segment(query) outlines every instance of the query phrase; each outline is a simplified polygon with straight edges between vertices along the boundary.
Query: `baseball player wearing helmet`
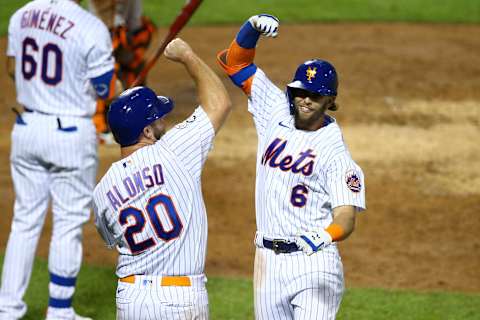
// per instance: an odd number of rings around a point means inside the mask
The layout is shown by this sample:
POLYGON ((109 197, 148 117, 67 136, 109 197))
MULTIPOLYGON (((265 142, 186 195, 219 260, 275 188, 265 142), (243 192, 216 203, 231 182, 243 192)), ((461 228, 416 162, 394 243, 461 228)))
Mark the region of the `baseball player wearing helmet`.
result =
POLYGON ((206 278, 204 274, 207 234, 207 217, 201 190, 201 173, 216 132, 220 129, 231 109, 230 99, 225 88, 216 74, 195 54, 187 43, 180 39, 175 39, 166 46, 165 56, 169 59, 183 64, 196 84, 200 104, 188 119, 167 131, 165 117, 173 108, 173 99, 157 95, 148 87, 136 87, 126 90, 110 106, 107 118, 115 139, 120 145, 121 159, 112 165, 96 187, 94 193, 94 210, 97 229, 109 247, 116 247, 119 253, 116 274, 119 278, 116 295, 117 319, 208 319, 208 298, 205 286, 206 278))
POLYGON ((262 14, 251 17, 242 27, 228 49, 219 53, 218 60, 233 82, 248 95, 248 111, 252 114, 258 137, 257 175, 256 184, 256 213, 257 231, 255 239, 256 249, 254 280, 255 319, 334 319, 340 303, 344 288, 342 265, 336 242, 346 239, 353 232, 356 212, 365 209, 364 177, 360 168, 352 159, 343 139, 340 129, 334 118, 326 114, 327 110, 337 110, 336 100, 338 83, 336 69, 327 61, 315 59, 306 61, 299 66, 292 81, 288 84, 285 92, 272 83, 262 70, 253 63, 258 36, 277 37, 279 22, 275 16, 262 14))
POLYGON ((82 226, 89 218, 97 165, 95 128, 92 122, 97 97, 110 98, 113 93, 112 87, 115 81, 111 39, 106 26, 97 18, 83 9, 75 0, 37 0, 30 2, 13 14, 8 27, 8 71, 15 80, 18 103, 22 105, 24 112, 18 115, 12 132, 11 171, 16 196, 12 225, 5 256, 0 293, 0 319, 18 319, 25 315, 28 306, 22 300, 30 279, 35 252, 50 201, 53 215, 53 227, 50 245, 48 266, 50 274, 49 297, 46 319, 86 319, 75 314, 72 303, 76 280, 82 261, 82 226))

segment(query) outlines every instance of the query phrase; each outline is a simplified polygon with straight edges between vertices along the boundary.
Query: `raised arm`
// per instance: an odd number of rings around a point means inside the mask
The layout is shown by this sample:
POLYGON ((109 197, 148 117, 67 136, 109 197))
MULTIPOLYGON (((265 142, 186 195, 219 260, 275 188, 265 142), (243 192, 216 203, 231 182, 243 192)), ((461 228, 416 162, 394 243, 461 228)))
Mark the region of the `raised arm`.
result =
POLYGON ((232 104, 229 96, 223 84, 219 78, 206 64, 203 60, 196 55, 188 44, 181 39, 177 38, 170 42, 165 49, 165 56, 169 59, 183 64, 194 81, 196 85, 199 100, 201 105, 207 114, 216 132, 220 129, 232 108, 232 104))
POLYGON ((220 52, 217 57, 219 63, 230 77, 234 84, 241 88, 248 95, 250 95, 253 77, 256 71, 256 67, 253 63, 255 52, 255 48, 260 35, 271 37, 276 37, 278 33, 279 21, 276 17, 266 14, 259 14, 251 17, 243 24, 229 48, 220 52))

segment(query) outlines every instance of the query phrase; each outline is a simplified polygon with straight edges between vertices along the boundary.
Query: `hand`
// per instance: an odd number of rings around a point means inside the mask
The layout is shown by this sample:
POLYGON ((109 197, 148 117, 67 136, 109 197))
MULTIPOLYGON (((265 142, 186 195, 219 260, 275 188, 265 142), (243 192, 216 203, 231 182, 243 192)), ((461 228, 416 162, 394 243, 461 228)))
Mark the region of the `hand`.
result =
POLYGON ((295 240, 295 242, 302 251, 308 255, 312 255, 312 254, 321 250, 326 247, 332 243, 332 239, 329 233, 324 230, 317 232, 307 232, 299 236, 295 240))
POLYGON ((193 50, 191 48, 186 42, 179 38, 177 38, 173 40, 166 46, 164 53, 166 58, 167 58, 173 61, 184 62, 193 54, 193 50))
POLYGON ((114 93, 114 97, 118 97, 125 89, 121 81, 117 78, 115 81, 114 93))
POLYGON ((258 31, 263 35, 269 37, 275 37, 278 35, 279 19, 274 16, 266 14, 259 14, 261 15, 256 15, 249 18, 249 21, 253 28, 254 28, 258 31))

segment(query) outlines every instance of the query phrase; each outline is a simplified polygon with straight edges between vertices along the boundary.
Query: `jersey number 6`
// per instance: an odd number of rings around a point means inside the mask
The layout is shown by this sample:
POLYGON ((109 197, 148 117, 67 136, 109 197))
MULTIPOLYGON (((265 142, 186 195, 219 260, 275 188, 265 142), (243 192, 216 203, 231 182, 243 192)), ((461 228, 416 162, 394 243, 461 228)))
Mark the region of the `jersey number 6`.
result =
MULTIPOLYGON (((149 221, 155 232, 156 236, 166 242, 167 242, 178 237, 183 229, 183 225, 177 212, 171 197, 164 194, 159 194, 150 198, 145 208, 149 218, 149 221), (166 231, 161 222, 157 210, 159 206, 162 206, 165 210, 172 226, 170 230, 166 231)), ((143 231, 146 223, 145 217, 142 211, 133 207, 127 207, 120 212, 119 221, 122 226, 128 223, 128 217, 132 217, 136 222, 125 229, 125 238, 132 253, 137 254, 157 244, 154 238, 150 237, 145 240, 138 242, 134 239, 134 235, 143 231)))
POLYGON ((305 185, 301 184, 297 185, 298 186, 293 187, 290 201, 293 206, 298 207, 304 207, 307 201, 308 190, 305 185))

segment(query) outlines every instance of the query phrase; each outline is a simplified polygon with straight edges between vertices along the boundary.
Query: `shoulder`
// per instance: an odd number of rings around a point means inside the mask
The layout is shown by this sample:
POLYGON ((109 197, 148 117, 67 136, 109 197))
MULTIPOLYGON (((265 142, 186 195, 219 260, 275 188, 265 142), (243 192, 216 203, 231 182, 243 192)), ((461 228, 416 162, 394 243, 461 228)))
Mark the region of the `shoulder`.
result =
POLYGON ((114 170, 115 163, 110 166, 110 167, 107 171, 101 178, 100 180, 97 184, 94 189, 94 199, 97 199, 98 196, 102 194, 106 187, 107 189, 110 184, 112 184, 112 178, 114 175, 114 170))
POLYGON ((249 97, 249 102, 262 103, 262 104, 275 105, 283 102, 288 103, 287 98, 285 92, 272 82, 268 76, 264 72, 264 71, 258 68, 253 79, 251 93, 249 97))
POLYGON ((261 68, 257 67, 256 73, 255 73, 252 84, 255 89, 260 90, 266 90, 277 91, 275 92, 281 91, 269 78, 266 74, 261 68))
POLYGON ((188 127, 193 127, 201 124, 207 122, 211 122, 207 114, 203 108, 202 106, 198 106, 194 111, 188 118, 181 122, 177 124, 171 129, 170 129, 167 133, 181 129, 184 129, 188 127))
POLYGON ((32 3, 30 2, 20 8, 16 10, 10 18, 9 21, 9 28, 16 26, 19 26, 19 24, 15 22, 19 21, 26 10, 28 10, 32 3))
POLYGON ((110 35, 107 27, 100 18, 99 18, 92 13, 86 10, 79 5, 73 3, 69 4, 72 14, 74 15, 75 19, 74 19, 76 23, 81 24, 80 29, 83 33, 88 34, 92 36, 97 38, 101 36, 106 36, 110 37, 110 35))
POLYGON ((334 118, 329 117, 330 123, 325 127, 323 132, 319 132, 316 137, 322 147, 322 152, 324 160, 328 163, 333 162, 339 157, 349 156, 348 151, 345 143, 341 129, 337 123, 334 118))
POLYGON ((327 125, 322 128, 324 129, 317 132, 317 137, 318 137, 325 141, 325 144, 333 146, 339 144, 345 145, 344 144, 343 135, 340 127, 334 118, 330 116, 326 115, 325 121, 327 125))

